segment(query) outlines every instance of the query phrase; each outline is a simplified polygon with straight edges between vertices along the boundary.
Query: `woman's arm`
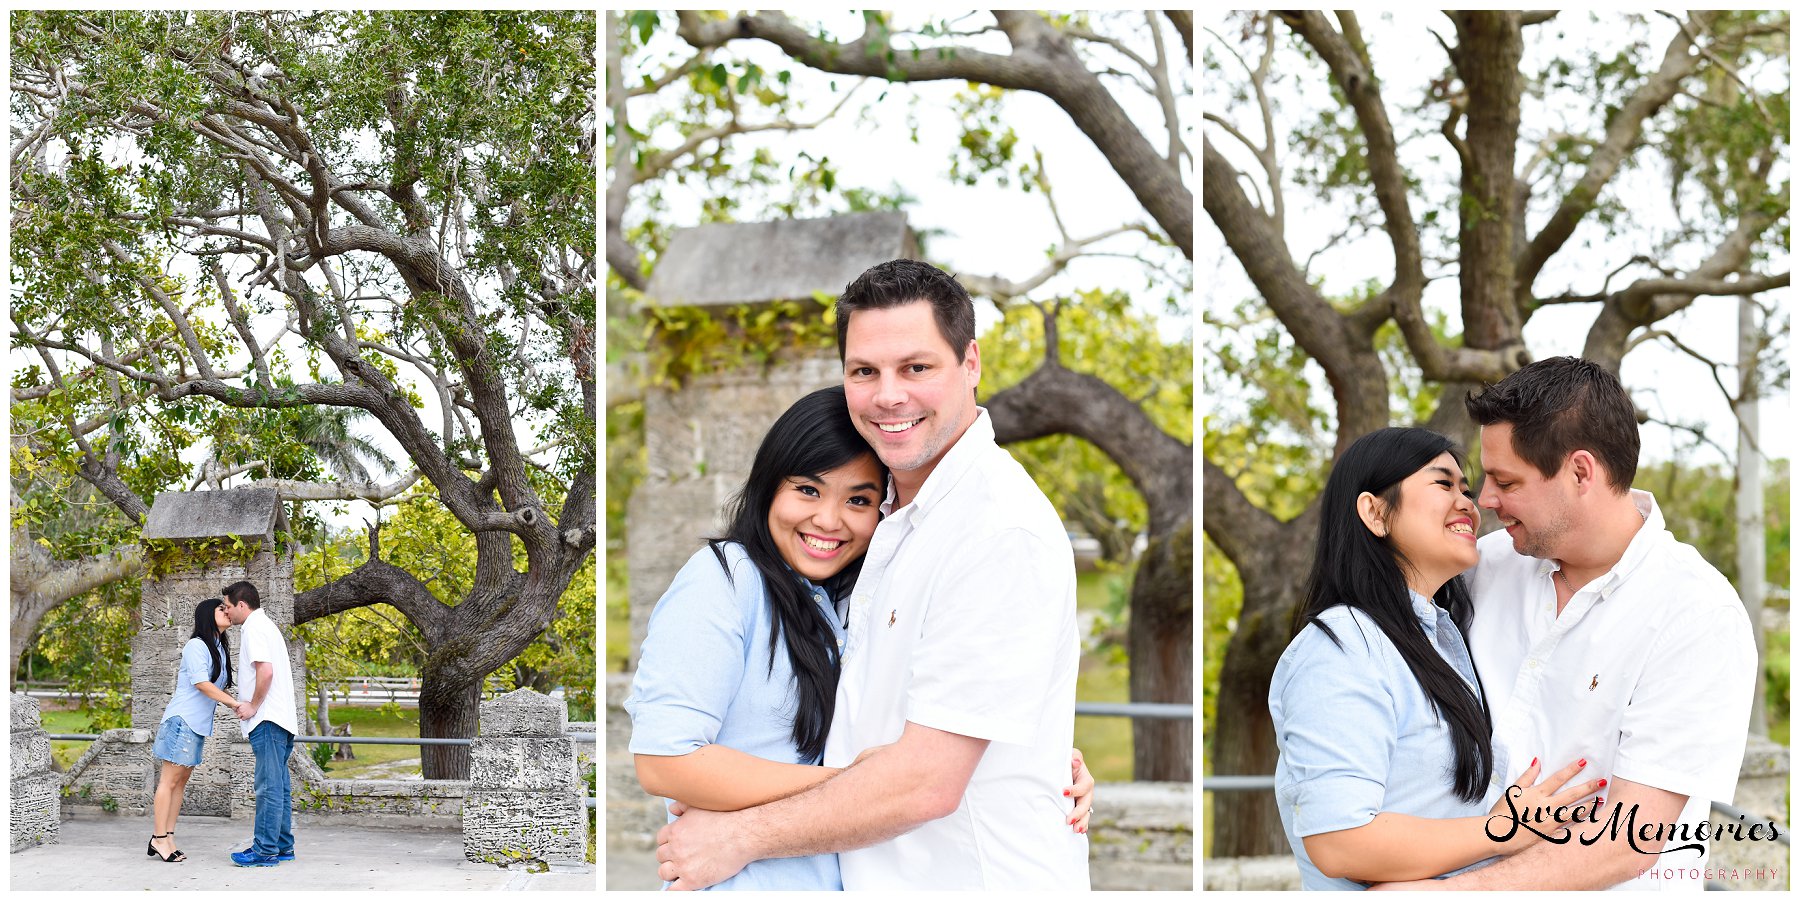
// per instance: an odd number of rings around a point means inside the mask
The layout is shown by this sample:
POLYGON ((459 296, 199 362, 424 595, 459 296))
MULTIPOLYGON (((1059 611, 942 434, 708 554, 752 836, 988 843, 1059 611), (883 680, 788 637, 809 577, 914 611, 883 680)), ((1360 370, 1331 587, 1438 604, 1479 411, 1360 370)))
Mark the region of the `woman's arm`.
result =
POLYGON ((1324 875, 1367 882, 1406 881, 1431 878, 1491 857, 1514 854, 1537 842, 1539 834, 1520 821, 1539 821, 1538 830, 1553 831, 1570 822, 1573 808, 1594 805, 1588 814, 1590 820, 1598 807, 1595 801, 1577 803, 1605 786, 1604 779, 1585 781, 1565 791, 1561 789, 1585 767, 1585 759, 1574 762, 1539 782, 1540 765, 1536 758, 1487 815, 1459 818, 1433 819, 1386 812, 1378 813, 1367 825, 1303 837, 1307 854, 1324 875))
POLYGON ((1425 879, 1449 872, 1504 852, 1504 848, 1485 835, 1486 816, 1451 819, 1433 819, 1383 812, 1364 826, 1303 837, 1305 848, 1314 865, 1326 876, 1368 882, 1425 879))
POLYGON ((194 687, 205 696, 225 705, 235 707, 239 701, 220 689, 213 683, 209 681, 194 683, 194 687))
POLYGON ((692 807, 718 811, 734 811, 767 803, 802 792, 838 774, 841 768, 781 763, 758 757, 717 744, 709 744, 680 757, 635 754, 637 778, 647 793, 680 801, 692 807))

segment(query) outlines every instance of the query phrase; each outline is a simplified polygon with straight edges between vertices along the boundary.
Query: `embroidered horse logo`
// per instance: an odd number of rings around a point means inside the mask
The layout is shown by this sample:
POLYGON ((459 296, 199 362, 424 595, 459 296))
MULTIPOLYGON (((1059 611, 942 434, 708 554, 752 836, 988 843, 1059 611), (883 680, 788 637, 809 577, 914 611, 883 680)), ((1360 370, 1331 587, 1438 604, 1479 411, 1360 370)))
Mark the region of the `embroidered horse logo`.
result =
POLYGON ((1589 692, 1593 691, 1597 688, 1598 680, 1598 674, 1595 674, 1592 679, 1589 686, 1589 692))

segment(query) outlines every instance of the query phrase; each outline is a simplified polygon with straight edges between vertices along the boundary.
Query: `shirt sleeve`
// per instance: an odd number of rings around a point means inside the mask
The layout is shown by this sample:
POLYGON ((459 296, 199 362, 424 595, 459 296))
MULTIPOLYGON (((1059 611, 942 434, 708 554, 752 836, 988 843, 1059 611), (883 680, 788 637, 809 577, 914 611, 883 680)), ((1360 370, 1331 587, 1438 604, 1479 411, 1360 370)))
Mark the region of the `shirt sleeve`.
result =
POLYGON ((683 566, 652 612, 629 697, 624 706, 634 723, 628 749, 635 754, 682 756, 714 742, 744 676, 753 620, 747 613, 751 606, 762 602, 761 574, 740 555, 727 556, 734 564, 730 580, 710 548, 704 548, 683 566))
POLYGON ((181 667, 184 684, 193 685, 213 681, 211 677, 211 659, 204 642, 198 638, 190 638, 183 647, 181 667))
POLYGON ((1276 742, 1287 777, 1277 784, 1277 802, 1291 808, 1295 834, 1302 837, 1364 826, 1380 812, 1399 735, 1399 717, 1378 643, 1386 640, 1375 626, 1342 619, 1333 624, 1336 644, 1315 626, 1301 632, 1271 687, 1271 701, 1278 709, 1276 742))
POLYGON ((1056 669, 1059 658, 1074 652, 1073 609, 1067 609, 1072 601, 1073 559, 1066 554, 1059 560, 1037 535, 1014 527, 981 542, 981 553, 948 563, 931 600, 912 656, 906 720, 928 727, 967 736, 1013 744, 1030 744, 1035 740, 1042 713, 1058 683, 1056 669))
POLYGON ((249 662, 275 662, 285 660, 287 655, 285 643, 281 638, 278 627, 271 621, 265 621, 262 628, 244 630, 243 652, 249 662))
POLYGON ((1718 606, 1661 630, 1621 719, 1620 743, 1613 771, 1615 776, 1695 799, 1731 801, 1742 762, 1758 661, 1746 613, 1734 600, 1731 604, 1718 606))

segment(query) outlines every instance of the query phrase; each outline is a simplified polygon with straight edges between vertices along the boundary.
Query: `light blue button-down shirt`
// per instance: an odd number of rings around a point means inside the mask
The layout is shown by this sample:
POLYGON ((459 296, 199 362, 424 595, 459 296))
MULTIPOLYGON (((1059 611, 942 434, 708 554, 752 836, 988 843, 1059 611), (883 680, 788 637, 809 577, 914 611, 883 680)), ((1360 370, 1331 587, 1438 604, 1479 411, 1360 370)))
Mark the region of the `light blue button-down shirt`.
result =
MULTIPOLYGON (((770 668, 770 612, 762 577, 739 543, 722 544, 731 572, 729 579, 710 547, 702 547, 683 566, 653 610, 628 699, 624 706, 634 723, 629 749, 634 754, 681 756, 708 744, 719 744, 754 756, 785 763, 804 763, 791 734, 797 699, 784 636, 775 646, 773 672, 770 668)), ((764 890, 842 890, 837 854, 758 860, 713 889, 764 890)), ((844 636, 841 617, 823 588, 806 583, 840 643, 844 636)))
MULTIPOLYGON (((1335 644, 1313 623, 1298 634, 1279 660, 1270 687, 1269 704, 1280 756, 1276 770, 1276 795, 1284 830, 1300 866, 1303 889, 1361 890, 1359 882, 1322 875, 1307 855, 1302 837, 1365 826, 1381 811, 1427 818, 1459 818, 1486 814, 1485 804, 1460 800, 1454 793, 1455 757, 1448 723, 1436 714, 1428 697, 1391 641, 1368 616, 1343 605, 1320 614, 1342 645, 1335 644)), ((1416 617, 1430 644, 1474 690, 1476 675, 1469 652, 1449 613, 1417 593, 1408 591, 1416 617)))
MULTIPOLYGON (((216 682, 211 676, 211 659, 205 641, 194 636, 184 644, 180 669, 173 695, 165 709, 162 722, 179 715, 191 730, 202 736, 211 736, 216 701, 201 693, 194 685, 204 682, 216 682)), ((218 681, 226 679, 226 673, 222 669, 218 681)))

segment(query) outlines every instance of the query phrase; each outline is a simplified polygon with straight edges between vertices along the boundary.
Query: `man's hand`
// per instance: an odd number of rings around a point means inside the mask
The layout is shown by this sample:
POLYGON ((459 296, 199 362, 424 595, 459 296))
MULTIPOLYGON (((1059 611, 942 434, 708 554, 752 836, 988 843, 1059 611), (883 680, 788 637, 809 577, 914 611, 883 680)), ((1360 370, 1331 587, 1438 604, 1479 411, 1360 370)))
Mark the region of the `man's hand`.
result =
POLYGON ((240 720, 248 720, 254 717, 258 708, 248 702, 241 702, 235 706, 234 711, 240 720))
POLYGON ((754 859, 740 830, 744 815, 740 813, 724 813, 689 807, 676 801, 669 810, 679 818, 660 830, 657 837, 658 876, 669 883, 669 890, 699 890, 714 885, 735 875, 754 859))

